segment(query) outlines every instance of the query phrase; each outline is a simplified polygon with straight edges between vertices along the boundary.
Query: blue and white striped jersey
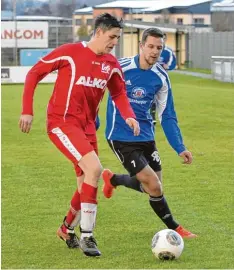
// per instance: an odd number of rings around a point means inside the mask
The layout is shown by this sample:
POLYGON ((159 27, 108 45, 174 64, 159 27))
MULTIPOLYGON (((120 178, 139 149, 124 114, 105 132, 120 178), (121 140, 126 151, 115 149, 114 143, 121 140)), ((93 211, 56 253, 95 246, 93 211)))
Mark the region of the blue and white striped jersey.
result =
POLYGON ((166 70, 171 70, 175 69, 177 63, 176 62, 176 57, 174 53, 171 48, 170 48, 166 46, 165 46, 160 56, 159 61, 160 65, 166 64, 168 65, 168 69, 166 70))
POLYGON ((107 121, 106 128, 106 139, 128 142, 147 141, 154 141, 154 128, 150 111, 151 106, 154 101, 156 102, 159 121, 160 121, 168 141, 172 147, 178 154, 185 150, 180 130, 177 123, 177 119, 174 107, 170 81, 166 71, 157 63, 149 70, 140 69, 139 64, 139 55, 131 58, 123 58, 119 60, 121 66, 124 73, 128 98, 135 113, 140 126, 141 131, 139 136, 134 136, 132 131, 121 116, 110 96, 108 97, 106 121, 107 121))

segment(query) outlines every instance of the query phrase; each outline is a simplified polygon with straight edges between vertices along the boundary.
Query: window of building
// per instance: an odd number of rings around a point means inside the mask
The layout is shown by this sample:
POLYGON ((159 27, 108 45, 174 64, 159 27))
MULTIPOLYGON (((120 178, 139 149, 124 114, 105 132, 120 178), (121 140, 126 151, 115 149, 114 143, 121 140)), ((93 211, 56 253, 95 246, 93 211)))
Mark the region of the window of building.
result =
POLYGON ((80 19, 76 19, 75 22, 76 25, 81 25, 82 24, 82 20, 80 19))
POLYGON ((193 20, 193 24, 198 24, 203 25, 204 23, 204 18, 194 18, 193 20))
POLYGON ((142 21, 142 18, 137 18, 134 20, 142 21))
POLYGON ((160 18, 155 18, 155 23, 158 24, 162 21, 161 20, 160 18))
POLYGON ((177 18, 177 24, 179 25, 183 25, 183 18, 177 18))
POLYGON ((93 23, 93 19, 87 19, 87 25, 92 25, 93 23))

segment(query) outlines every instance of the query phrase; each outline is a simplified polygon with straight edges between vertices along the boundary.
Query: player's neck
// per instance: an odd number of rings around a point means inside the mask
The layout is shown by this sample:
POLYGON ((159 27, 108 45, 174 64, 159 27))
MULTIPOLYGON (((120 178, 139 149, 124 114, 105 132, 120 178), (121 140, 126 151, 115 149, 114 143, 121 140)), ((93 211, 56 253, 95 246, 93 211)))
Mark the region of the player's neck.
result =
POLYGON ((98 55, 102 55, 104 53, 102 52, 98 49, 97 43, 94 41, 90 40, 87 44, 87 47, 96 54, 98 55))
POLYGON ((149 65, 145 60, 144 58, 140 53, 139 60, 139 67, 144 70, 147 70, 151 68, 152 66, 153 65, 149 65))

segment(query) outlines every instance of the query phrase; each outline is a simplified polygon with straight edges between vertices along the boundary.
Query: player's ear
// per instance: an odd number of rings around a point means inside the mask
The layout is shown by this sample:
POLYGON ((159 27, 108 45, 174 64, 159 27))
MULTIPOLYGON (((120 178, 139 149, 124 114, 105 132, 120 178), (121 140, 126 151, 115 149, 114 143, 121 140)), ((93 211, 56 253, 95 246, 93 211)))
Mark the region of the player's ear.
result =
POLYGON ((139 41, 139 46, 141 50, 143 46, 143 45, 141 41, 139 41))
POLYGON ((97 28, 95 32, 95 36, 98 37, 100 37, 101 31, 102 31, 101 28, 97 28))

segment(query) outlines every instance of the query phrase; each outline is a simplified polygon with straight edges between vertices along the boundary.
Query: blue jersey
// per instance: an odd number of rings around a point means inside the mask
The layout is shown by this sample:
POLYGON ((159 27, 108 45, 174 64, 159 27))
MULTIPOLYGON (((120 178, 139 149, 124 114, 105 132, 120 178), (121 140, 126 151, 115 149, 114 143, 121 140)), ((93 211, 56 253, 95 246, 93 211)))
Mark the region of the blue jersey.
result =
POLYGON ((98 130, 100 126, 100 120, 98 114, 95 121, 95 126, 97 131, 98 130))
POLYGON ((177 63, 176 62, 176 57, 174 53, 171 48, 170 48, 166 46, 165 46, 160 56, 159 61, 160 65, 167 64, 165 65, 169 65, 168 66, 167 70, 171 70, 175 69, 177 63))
POLYGON ((168 141, 175 151, 179 154, 185 150, 180 130, 177 124, 177 119, 174 107, 170 81, 166 71, 157 63, 150 69, 144 70, 139 68, 139 55, 131 58, 123 58, 119 60, 121 66, 124 73, 128 98, 135 113, 140 126, 140 136, 134 136, 132 131, 121 116, 110 96, 108 98, 106 120, 107 118, 106 133, 106 140, 114 140, 127 142, 150 141, 154 141, 154 128, 150 111, 151 106, 153 102, 156 102, 158 117, 168 141))

